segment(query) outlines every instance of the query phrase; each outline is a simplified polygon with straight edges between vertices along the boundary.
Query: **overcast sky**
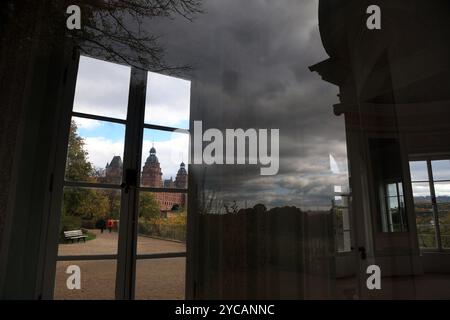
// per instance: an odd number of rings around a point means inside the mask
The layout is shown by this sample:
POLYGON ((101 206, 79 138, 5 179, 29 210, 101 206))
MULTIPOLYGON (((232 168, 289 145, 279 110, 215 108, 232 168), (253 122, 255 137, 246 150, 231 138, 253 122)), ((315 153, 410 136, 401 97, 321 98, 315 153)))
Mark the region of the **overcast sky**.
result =
MULTIPOLYGON (((280 170, 278 176, 262 177, 258 166, 203 166, 191 167, 195 174, 204 177, 205 188, 224 201, 238 201, 241 205, 263 203, 268 207, 290 205, 307 210, 330 208, 336 184, 345 190, 348 185, 344 118, 333 115, 332 105, 338 103, 338 88, 322 80, 319 75, 309 71, 308 67, 328 58, 321 41, 318 26, 318 4, 316 0, 284 0, 280 1, 258 0, 205 0, 204 12, 192 22, 182 19, 153 19, 144 23, 144 29, 161 36, 161 45, 165 50, 167 63, 191 66, 190 81, 150 73, 148 78, 146 122, 176 127, 186 127, 189 122, 188 107, 192 108, 190 121, 202 120, 204 129, 251 128, 280 129, 280 170)), ((75 110, 124 119, 126 115, 130 69, 126 67, 82 59, 76 93, 75 110)), ((112 157, 123 153, 124 128, 119 125, 113 126, 94 121, 77 120, 80 134, 85 137, 90 160, 96 167, 104 167, 112 157)), ((187 138, 147 131, 143 147, 143 162, 148 155, 149 149, 154 142, 165 179, 175 175, 180 162, 187 159, 187 138)))
POLYGON ((205 128, 280 128, 280 170, 278 175, 269 177, 260 176, 259 166, 214 166, 192 167, 199 179, 206 171, 204 185, 207 190, 215 193, 220 200, 227 201, 237 200, 241 206, 262 203, 269 207, 291 205, 307 210, 325 210, 330 208, 335 185, 342 185, 344 190, 348 187, 344 117, 335 117, 332 105, 338 103, 338 88, 322 80, 318 74, 311 73, 308 67, 328 58, 321 41, 318 25, 318 1, 304 0, 271 1, 267 0, 230 1, 210 0, 205 2, 205 14, 199 15, 193 23, 181 20, 160 23, 151 21, 148 28, 163 36, 168 61, 193 66, 192 116, 191 120, 202 120, 205 128))
MULTIPOLYGON (((124 66, 86 57, 81 57, 80 61, 73 111, 126 120, 131 68, 124 66)), ((149 72, 148 77, 145 118, 146 123, 186 129, 189 123, 190 88, 190 81, 149 72)), ((88 153, 89 160, 96 168, 104 168, 109 161, 116 155, 123 157, 125 130, 124 125, 77 117, 74 119, 79 129, 78 133, 85 139, 85 146, 88 153)), ((144 163, 152 146, 156 148, 158 158, 159 156, 164 179, 174 178, 182 161, 187 162, 189 139, 188 135, 145 129, 144 135, 142 164, 144 163)))

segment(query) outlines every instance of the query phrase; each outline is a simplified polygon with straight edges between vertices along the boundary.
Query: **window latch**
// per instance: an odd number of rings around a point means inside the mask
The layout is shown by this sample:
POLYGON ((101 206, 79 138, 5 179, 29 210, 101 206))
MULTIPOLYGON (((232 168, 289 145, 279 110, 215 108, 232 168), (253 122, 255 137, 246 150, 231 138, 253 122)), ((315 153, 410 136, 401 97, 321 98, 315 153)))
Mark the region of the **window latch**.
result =
POLYGON ((127 169, 125 173, 125 180, 120 186, 125 192, 127 194, 130 188, 135 188, 137 184, 137 171, 133 169, 127 169))

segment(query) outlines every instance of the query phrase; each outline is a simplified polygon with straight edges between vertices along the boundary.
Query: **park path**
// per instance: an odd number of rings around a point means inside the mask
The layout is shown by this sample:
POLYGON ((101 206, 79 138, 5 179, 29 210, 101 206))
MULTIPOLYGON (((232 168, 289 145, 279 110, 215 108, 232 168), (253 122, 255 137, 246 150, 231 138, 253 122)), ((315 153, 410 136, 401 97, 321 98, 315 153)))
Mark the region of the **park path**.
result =
MULTIPOLYGON (((118 234, 115 232, 110 233, 106 230, 103 234, 98 230, 90 230, 89 232, 96 235, 96 239, 88 241, 85 243, 81 242, 72 244, 73 243, 61 244, 59 245, 58 254, 60 256, 75 255, 102 255, 117 254, 118 238, 118 234)), ((144 254, 182 252, 186 252, 186 245, 183 243, 173 241, 163 240, 141 236, 138 236, 137 253, 140 254, 144 254)))
MULTIPOLYGON (((114 299, 115 293, 116 267, 116 260, 95 260, 93 261, 59 261, 57 265, 54 295, 55 299, 114 299), (66 281, 68 276, 66 272, 68 265, 78 265, 81 270, 81 290, 67 290, 66 281)), ((136 299, 184 299, 186 258, 169 258, 162 259, 138 260, 136 266, 136 299)), ((59 244, 58 256, 96 255, 102 255, 117 254, 118 237, 116 232, 104 232, 103 234, 96 230, 90 230, 96 235, 96 239, 90 241, 71 244, 59 244)), ((138 254, 146 254, 172 252, 185 252, 187 246, 183 243, 138 236, 138 254)))

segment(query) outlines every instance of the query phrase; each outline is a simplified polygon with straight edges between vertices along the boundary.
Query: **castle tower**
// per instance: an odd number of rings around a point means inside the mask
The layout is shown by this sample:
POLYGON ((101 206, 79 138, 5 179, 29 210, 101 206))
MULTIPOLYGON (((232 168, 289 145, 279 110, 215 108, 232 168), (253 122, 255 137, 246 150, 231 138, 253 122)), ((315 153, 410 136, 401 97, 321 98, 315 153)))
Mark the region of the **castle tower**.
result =
POLYGON ((162 174, 159 161, 156 155, 156 150, 153 146, 150 151, 150 154, 146 161, 142 171, 142 175, 141 182, 143 186, 148 187, 161 188, 163 187, 162 174))
POLYGON ((120 184, 122 177, 123 164, 120 156, 114 156, 112 160, 109 164, 107 164, 105 171, 105 183, 109 183, 120 184))
POLYGON ((175 183, 172 178, 172 176, 170 179, 164 180, 164 188, 175 188, 175 183))
POLYGON ((175 186, 176 188, 187 189, 188 182, 187 179, 187 171, 186 171, 184 162, 183 161, 180 165, 180 169, 178 171, 175 181, 175 186))

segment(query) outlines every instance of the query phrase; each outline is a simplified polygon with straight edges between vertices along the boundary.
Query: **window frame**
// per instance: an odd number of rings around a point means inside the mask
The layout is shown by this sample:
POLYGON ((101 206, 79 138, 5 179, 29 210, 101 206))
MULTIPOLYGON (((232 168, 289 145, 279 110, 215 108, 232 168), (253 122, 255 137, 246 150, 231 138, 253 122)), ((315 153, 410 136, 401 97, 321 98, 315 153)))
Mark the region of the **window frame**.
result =
MULTIPOLYGON (((439 209, 437 203, 436 193, 435 188, 435 184, 441 182, 450 182, 450 180, 435 180, 433 174, 432 161, 446 160, 450 160, 450 154, 438 154, 434 155, 418 155, 409 157, 409 162, 423 161, 426 162, 428 180, 411 180, 411 186, 417 183, 424 183, 428 184, 430 192, 432 211, 433 209, 433 218, 435 234, 436 248, 426 248, 420 247, 420 251, 431 252, 450 252, 450 248, 444 248, 442 245, 442 240, 441 227, 439 219, 439 209)), ((414 194, 413 196, 413 204, 414 202, 414 194)), ((410 170, 410 167, 407 169, 410 170)))
MULTIPOLYGON (((52 176, 51 189, 53 193, 49 218, 51 224, 46 242, 49 252, 45 259, 46 272, 43 278, 43 299, 53 299, 55 286, 56 268, 58 262, 77 261, 101 261, 116 260, 115 299, 134 299, 135 289, 136 260, 176 258, 188 258, 187 249, 183 252, 168 252, 149 254, 137 254, 137 227, 138 203, 136 195, 140 192, 152 192, 179 193, 186 194, 186 199, 190 199, 189 189, 149 188, 140 186, 140 178, 142 170, 142 146, 144 129, 148 129, 189 134, 191 130, 150 124, 145 123, 144 115, 147 85, 147 73, 153 71, 147 71, 130 66, 130 78, 126 119, 122 119, 74 111, 75 93, 81 54, 77 51, 69 65, 70 76, 62 102, 64 106, 60 119, 60 133, 57 152, 55 159, 55 172, 52 176), (121 207, 120 214, 121 220, 116 254, 81 255, 73 256, 69 255, 59 256, 58 251, 59 242, 57 241, 61 215, 63 193, 64 187, 108 189, 121 191, 121 207), (136 185, 130 189, 131 196, 124 202, 124 183, 120 184, 74 181, 67 181, 65 177, 70 123, 74 117, 125 125, 125 131, 123 155, 124 159, 122 177, 122 181, 126 180, 126 168, 134 168, 139 172, 136 185), (129 160, 125 164, 125 159, 129 160)), ((97 57, 88 57, 109 63, 116 63, 97 57)), ((188 278, 187 261, 186 263, 186 279, 188 278)), ((191 112, 191 101, 189 101, 189 115, 191 112)), ((189 163, 187 163, 188 178, 189 182, 189 163)), ((189 293, 185 286, 186 298, 189 293)), ((190 238, 188 233, 185 238, 190 238)))

